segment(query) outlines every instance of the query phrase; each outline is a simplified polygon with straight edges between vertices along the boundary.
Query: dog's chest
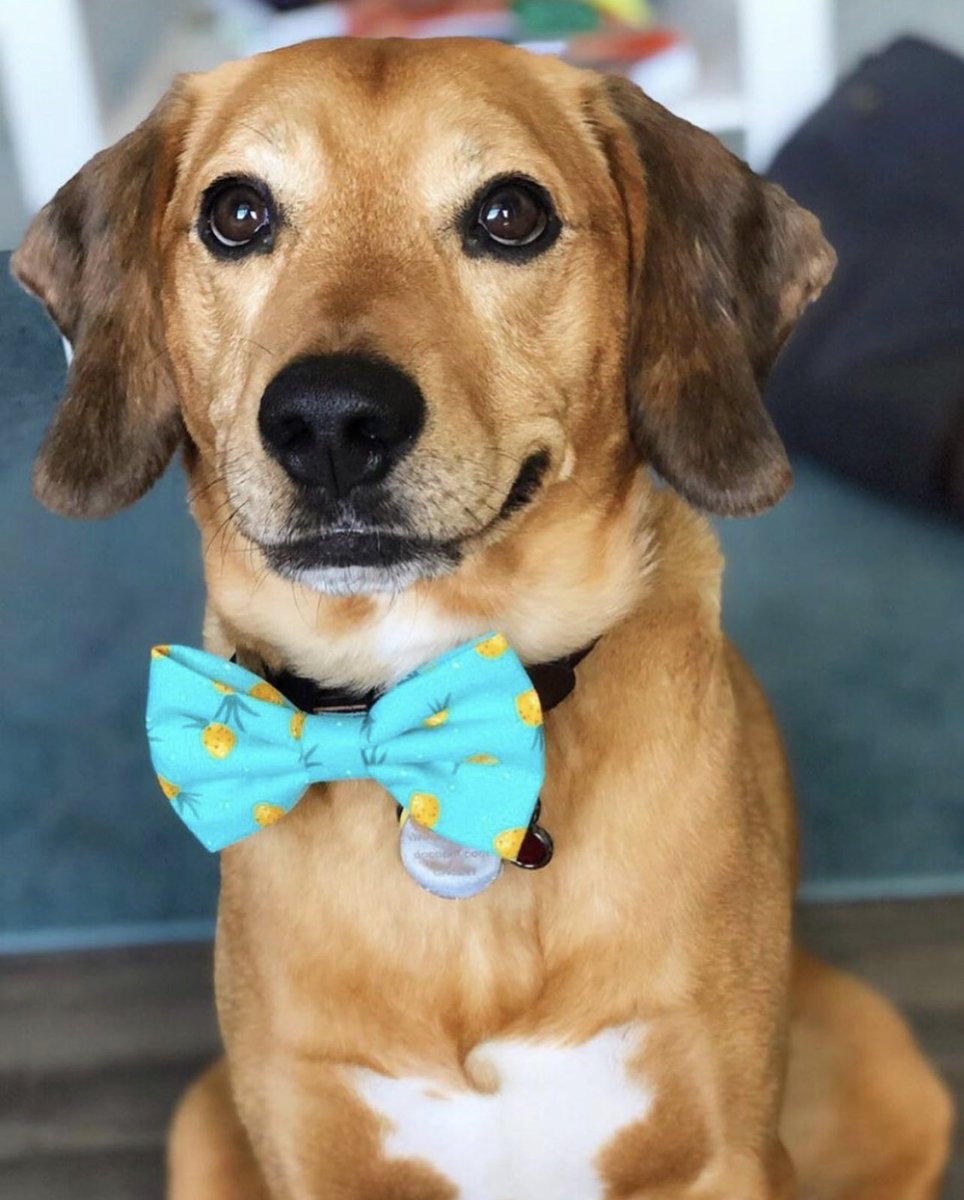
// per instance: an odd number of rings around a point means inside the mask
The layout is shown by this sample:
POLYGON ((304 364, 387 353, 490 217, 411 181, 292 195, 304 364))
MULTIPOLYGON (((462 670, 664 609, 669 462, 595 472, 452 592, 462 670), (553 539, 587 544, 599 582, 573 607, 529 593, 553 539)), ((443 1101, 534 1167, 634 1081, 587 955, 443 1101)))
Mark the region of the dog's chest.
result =
POLYGON ((621 1129, 646 1119, 655 1097, 636 1067, 643 1033, 637 1025, 606 1030, 579 1045, 570 1046, 526 1040, 493 1040, 474 1049, 466 1064, 466 1075, 480 1086, 457 1089, 417 1077, 391 1078, 362 1068, 351 1072, 358 1094, 384 1121, 384 1152, 388 1157, 421 1159, 458 1188, 459 1200, 601 1200, 605 1192, 598 1157, 621 1129))

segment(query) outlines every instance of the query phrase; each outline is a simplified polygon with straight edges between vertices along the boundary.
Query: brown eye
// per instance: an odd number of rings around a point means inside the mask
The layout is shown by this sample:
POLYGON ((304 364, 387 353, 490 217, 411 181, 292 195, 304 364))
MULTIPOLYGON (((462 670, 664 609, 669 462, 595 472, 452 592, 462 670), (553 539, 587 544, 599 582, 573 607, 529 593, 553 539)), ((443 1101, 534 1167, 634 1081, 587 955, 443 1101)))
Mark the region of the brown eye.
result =
POLYGON ((267 248, 271 232, 273 215, 270 199, 262 190, 243 180, 228 180, 213 185, 206 194, 202 212, 201 236, 214 252, 227 252, 233 255, 258 246, 267 248))
POLYGON ((489 180, 468 203, 459 215, 457 227, 461 233, 463 250, 469 257, 494 259, 507 264, 522 265, 543 254, 555 243, 563 228, 552 198, 546 188, 527 176, 502 175, 489 180))
POLYGON ((478 222, 487 236, 499 245, 509 247, 528 246, 537 241, 547 229, 549 222, 549 214, 540 197, 530 188, 523 184, 509 183, 498 186, 486 195, 479 209, 478 222))

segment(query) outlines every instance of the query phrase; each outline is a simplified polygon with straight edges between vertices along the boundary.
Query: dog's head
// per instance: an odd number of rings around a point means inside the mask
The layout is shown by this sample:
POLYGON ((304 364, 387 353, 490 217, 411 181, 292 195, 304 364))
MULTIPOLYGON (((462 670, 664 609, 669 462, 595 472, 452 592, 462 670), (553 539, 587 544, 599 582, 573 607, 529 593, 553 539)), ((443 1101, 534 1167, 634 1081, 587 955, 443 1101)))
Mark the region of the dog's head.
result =
POLYGON ((35 476, 36 493, 51 508, 74 515, 108 514, 144 494, 183 442, 201 524, 228 527, 262 568, 324 592, 399 590, 523 539, 528 522, 557 520, 559 540, 578 509, 610 508, 648 462, 685 498, 714 513, 753 513, 777 501, 790 482, 786 457, 760 399, 761 385, 795 319, 828 279, 833 259, 814 219, 706 135, 672 116, 630 84, 487 42, 314 42, 180 80, 141 127, 83 168, 36 218, 14 260, 15 273, 43 302, 75 350, 65 398, 40 450, 35 476))

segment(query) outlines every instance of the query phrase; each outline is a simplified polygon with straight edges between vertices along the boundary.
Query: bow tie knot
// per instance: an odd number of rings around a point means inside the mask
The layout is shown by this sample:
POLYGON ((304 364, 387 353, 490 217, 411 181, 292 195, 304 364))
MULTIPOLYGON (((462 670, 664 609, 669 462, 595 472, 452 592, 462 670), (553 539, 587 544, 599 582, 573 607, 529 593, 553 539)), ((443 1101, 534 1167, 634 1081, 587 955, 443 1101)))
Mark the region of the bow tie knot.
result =
POLYGON ((417 822, 466 847, 515 858, 534 812, 545 769, 541 705, 523 666, 503 635, 494 633, 476 639, 424 665, 381 696, 366 713, 306 713, 298 709, 277 689, 240 665, 186 646, 157 646, 152 652, 148 708, 148 732, 152 757, 162 790, 189 828, 209 850, 217 851, 284 817, 312 783, 359 778, 376 779, 417 822))

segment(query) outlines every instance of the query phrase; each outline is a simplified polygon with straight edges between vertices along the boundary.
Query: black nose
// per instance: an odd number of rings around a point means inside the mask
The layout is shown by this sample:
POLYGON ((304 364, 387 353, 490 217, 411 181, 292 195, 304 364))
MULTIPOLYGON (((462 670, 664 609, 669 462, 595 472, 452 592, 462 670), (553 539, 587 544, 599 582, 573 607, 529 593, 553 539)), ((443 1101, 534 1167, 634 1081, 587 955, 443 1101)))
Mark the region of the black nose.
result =
POLYGON ((359 485, 380 481, 413 444, 424 424, 425 404, 421 391, 413 379, 390 361, 348 353, 305 357, 292 361, 275 376, 263 393, 259 414, 259 427, 264 446, 292 478, 307 485, 322 487, 334 497, 343 498, 359 485))

